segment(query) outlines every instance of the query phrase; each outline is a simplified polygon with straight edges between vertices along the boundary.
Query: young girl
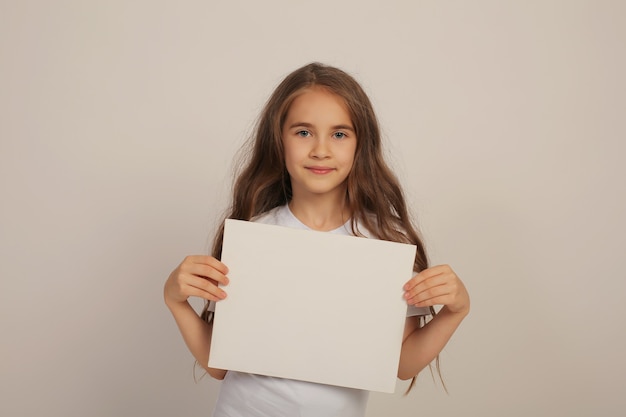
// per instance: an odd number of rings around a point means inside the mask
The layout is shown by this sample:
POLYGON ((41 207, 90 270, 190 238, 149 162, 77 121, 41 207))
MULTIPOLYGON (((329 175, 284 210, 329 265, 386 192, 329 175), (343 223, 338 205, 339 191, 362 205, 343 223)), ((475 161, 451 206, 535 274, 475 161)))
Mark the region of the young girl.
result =
MULTIPOLYGON (((345 234, 413 244, 418 246, 414 266, 416 273, 403 287, 408 308, 398 372, 400 380, 413 378, 436 358, 469 311, 469 297, 463 283, 448 265, 428 267, 426 253, 409 215, 400 185, 383 159, 379 126, 370 101, 360 86, 351 76, 336 68, 314 63, 296 70, 285 78, 272 94, 261 115, 252 138, 251 155, 236 180, 228 218, 345 234), (435 316, 434 305, 443 306, 435 316), (433 315, 431 320, 424 320, 426 315, 433 315)), ((212 377, 223 380, 214 417, 255 416, 336 416, 355 417, 364 415, 368 393, 360 390, 208 368, 214 304, 227 297, 228 266, 220 262, 224 223, 216 235, 211 256, 188 256, 169 276, 164 289, 164 298, 191 353, 212 377), (199 317, 187 301, 192 296, 204 298, 208 304, 199 317)))

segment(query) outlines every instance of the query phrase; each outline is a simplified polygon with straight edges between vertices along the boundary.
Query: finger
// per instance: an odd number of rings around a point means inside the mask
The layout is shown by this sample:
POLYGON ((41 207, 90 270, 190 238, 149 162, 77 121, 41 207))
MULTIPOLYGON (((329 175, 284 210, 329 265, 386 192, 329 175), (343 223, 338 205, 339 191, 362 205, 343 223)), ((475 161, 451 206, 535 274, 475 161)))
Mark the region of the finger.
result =
POLYGON ((414 303, 410 303, 416 307, 431 307, 437 305, 449 305, 450 303, 450 299, 449 295, 443 295, 445 296, 434 297, 427 300, 422 301, 414 303))
POLYGON ((422 272, 426 275, 432 276, 435 275, 443 274, 447 272, 454 272, 450 266, 451 265, 441 264, 443 265, 438 265, 432 266, 429 268, 424 269, 422 272))
POLYGON ((217 270, 225 275, 228 273, 228 267, 223 263, 212 256, 204 255, 193 255, 185 257, 183 264, 189 264, 187 265, 196 264, 207 265, 217 270))
POLYGON ((410 279, 403 287, 405 290, 409 290, 417 285, 428 279, 433 277, 451 272, 454 273, 451 268, 447 265, 438 265, 423 270, 410 279))
POLYGON ((437 292, 433 292, 426 297, 422 297, 411 300, 407 303, 410 305, 414 305, 418 307, 425 306, 433 306, 438 304, 441 305, 446 305, 450 304, 453 300, 453 295, 446 291, 442 291, 441 293, 437 292))
POLYGON ((422 280, 428 279, 436 276, 443 275, 451 274, 455 275, 454 272, 449 265, 438 265, 431 267, 421 271, 419 274, 422 280))
POLYGON ((450 285, 445 284, 428 288, 416 294, 412 295, 408 293, 405 296, 408 304, 414 304, 426 301, 436 297, 447 296, 452 294, 452 289, 450 285))
POLYGON ((205 294, 200 296, 203 298, 209 299, 209 297, 215 297, 220 300, 226 298, 227 295, 225 291, 215 285, 215 282, 211 280, 194 276, 190 276, 184 281, 189 287, 203 292, 205 294))
POLYGON ((224 299, 222 298, 221 298, 205 291, 194 287, 189 287, 187 296, 193 296, 205 299, 205 300, 214 301, 220 301, 224 299))
POLYGON ((449 281, 445 276, 439 275, 435 275, 435 276, 423 279, 416 284, 416 285, 405 292, 405 298, 410 298, 415 296, 422 292, 430 289, 437 286, 444 285, 449 281))
POLYGON ((203 278, 212 279, 220 284, 225 285, 229 284, 229 279, 221 271, 216 269, 212 266, 204 264, 192 264, 187 268, 186 272, 192 275, 198 276, 203 278))
POLYGON ((403 287, 403 288, 406 292, 410 290, 420 283, 425 279, 426 279, 426 276, 421 274, 422 273, 418 273, 409 280, 403 287))

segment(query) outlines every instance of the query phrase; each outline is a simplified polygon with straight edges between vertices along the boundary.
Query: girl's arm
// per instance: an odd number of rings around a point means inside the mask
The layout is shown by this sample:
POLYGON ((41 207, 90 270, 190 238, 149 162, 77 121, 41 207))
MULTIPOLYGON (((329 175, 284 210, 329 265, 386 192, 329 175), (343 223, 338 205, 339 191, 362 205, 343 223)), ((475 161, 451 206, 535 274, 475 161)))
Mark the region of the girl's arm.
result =
POLYGON ((469 296, 462 282, 447 264, 426 269, 412 278, 404 287, 406 303, 420 307, 439 305, 444 306, 434 318, 423 327, 419 328, 419 317, 409 317, 406 322, 398 372, 398 378, 403 379, 409 379, 415 376, 425 367, 435 359, 445 346, 462 321, 469 314, 470 303, 469 296))
POLYGON ((200 365, 213 377, 217 379, 223 379, 227 371, 208 367, 212 330, 212 325, 202 320, 188 302, 189 296, 196 296, 209 300, 218 301, 226 297, 226 293, 218 287, 218 283, 224 285, 228 284, 228 279, 225 275, 228 271, 227 267, 216 259, 209 256, 189 256, 171 273, 164 287, 164 299, 176 322, 188 348, 200 365))

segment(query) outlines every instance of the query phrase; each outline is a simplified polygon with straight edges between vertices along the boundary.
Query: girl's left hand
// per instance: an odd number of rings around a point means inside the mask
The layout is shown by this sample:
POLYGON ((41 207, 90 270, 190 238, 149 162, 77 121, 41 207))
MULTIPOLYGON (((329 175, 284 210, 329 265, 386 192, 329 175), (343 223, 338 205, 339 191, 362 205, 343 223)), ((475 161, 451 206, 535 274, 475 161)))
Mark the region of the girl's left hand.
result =
POLYGON ((449 265, 439 265, 424 270, 416 275, 404 285, 405 292, 404 297, 408 304, 420 307, 427 307, 437 305, 445 305, 450 312, 466 314, 469 312, 470 302, 467 290, 462 282, 449 265))

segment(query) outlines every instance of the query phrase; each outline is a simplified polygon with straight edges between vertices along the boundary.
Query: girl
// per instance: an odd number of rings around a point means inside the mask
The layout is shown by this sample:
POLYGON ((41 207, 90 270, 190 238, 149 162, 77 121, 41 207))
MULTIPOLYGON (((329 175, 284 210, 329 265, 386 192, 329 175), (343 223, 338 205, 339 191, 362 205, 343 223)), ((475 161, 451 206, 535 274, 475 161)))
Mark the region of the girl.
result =
MULTIPOLYGON (((463 283, 448 265, 428 267, 425 249, 409 217, 404 197, 397 179, 383 160, 379 127, 370 101, 360 86, 351 76, 336 68, 314 63, 296 70, 285 78, 270 97, 261 115, 252 138, 252 149, 248 160, 236 180, 228 218, 346 234, 413 244, 418 246, 414 266, 416 273, 403 287, 408 309, 398 373, 400 380, 413 378, 436 358, 469 311, 469 297, 463 283), (436 315, 434 305, 444 305, 436 315), (434 316, 428 322, 424 317, 428 315, 434 316)), ((214 240, 212 256, 189 256, 169 275, 164 290, 164 298, 190 351, 211 376, 223 381, 214 416, 286 416, 364 416, 368 393, 360 390, 208 368, 214 304, 227 297, 228 267, 220 262, 223 228, 223 223, 214 240), (199 317, 187 301, 192 295, 206 300, 205 310, 199 317)))

